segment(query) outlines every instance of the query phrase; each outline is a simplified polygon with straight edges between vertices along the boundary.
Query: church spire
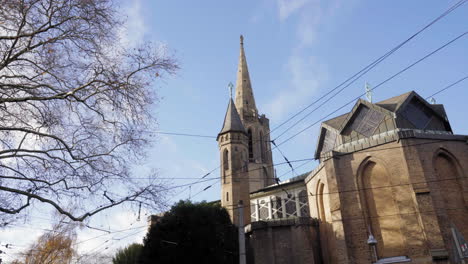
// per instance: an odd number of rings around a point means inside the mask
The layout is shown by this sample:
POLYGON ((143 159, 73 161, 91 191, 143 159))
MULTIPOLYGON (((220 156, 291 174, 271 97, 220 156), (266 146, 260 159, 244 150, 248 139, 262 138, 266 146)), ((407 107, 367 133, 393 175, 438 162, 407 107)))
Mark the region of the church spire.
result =
POLYGON ((249 74, 247 64, 243 43, 243 37, 241 34, 240 39, 240 54, 238 68, 236 86, 235 95, 236 93, 236 98, 235 103, 240 115, 243 120, 247 116, 253 116, 257 117, 257 110, 253 93, 249 74))

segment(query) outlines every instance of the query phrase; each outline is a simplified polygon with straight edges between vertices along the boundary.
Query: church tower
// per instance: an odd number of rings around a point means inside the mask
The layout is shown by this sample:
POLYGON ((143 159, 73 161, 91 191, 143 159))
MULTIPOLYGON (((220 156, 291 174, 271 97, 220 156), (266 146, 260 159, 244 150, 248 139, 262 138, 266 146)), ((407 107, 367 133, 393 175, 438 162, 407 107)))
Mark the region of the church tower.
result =
POLYGON ((221 166, 221 205, 228 210, 230 216, 233 223, 238 226, 239 222, 237 209, 239 201, 242 200, 244 204, 244 224, 250 224, 250 207, 249 184, 247 170, 248 140, 247 133, 242 123, 232 98, 229 102, 222 129, 217 138, 220 152, 221 166))
POLYGON ((262 115, 260 116, 256 107, 244 49, 243 37, 241 34, 240 39, 240 53, 237 76, 235 94, 235 104, 240 116, 243 125, 246 130, 248 139, 247 143, 248 149, 248 169, 250 193, 274 183, 274 170, 272 162, 272 157, 270 141, 270 136, 269 119, 262 115))
POLYGON ((269 120, 263 115, 259 116, 255 103, 243 45, 243 35, 240 38, 240 54, 237 77, 235 92, 235 104, 231 94, 222 129, 217 138, 220 152, 221 168, 221 203, 228 211, 234 224, 238 225, 238 202, 242 199, 244 206, 244 224, 250 223, 250 193, 275 183, 274 178, 270 140, 269 120))

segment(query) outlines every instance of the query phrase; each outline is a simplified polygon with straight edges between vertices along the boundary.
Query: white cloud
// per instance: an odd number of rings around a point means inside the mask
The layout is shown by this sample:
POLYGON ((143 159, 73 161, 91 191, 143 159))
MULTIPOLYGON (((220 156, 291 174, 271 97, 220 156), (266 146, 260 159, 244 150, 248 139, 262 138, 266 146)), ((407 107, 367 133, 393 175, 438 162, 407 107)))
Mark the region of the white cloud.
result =
POLYGON ((315 15, 311 15, 305 12, 301 14, 301 17, 296 30, 296 34, 298 41, 298 48, 304 48, 312 45, 317 38, 318 30, 319 25, 321 20, 321 13, 318 6, 314 7, 308 8, 315 11, 311 12, 315 15))
POLYGON ((288 18, 297 17, 297 21, 295 21, 295 45, 292 49, 288 61, 284 63, 283 78, 283 84, 285 88, 276 95, 266 106, 266 107, 275 118, 281 119, 285 117, 285 114, 295 111, 300 107, 311 101, 312 96, 316 93, 327 78, 326 67, 316 59, 317 56, 313 55, 313 51, 312 47, 319 37, 320 27, 331 22, 332 17, 336 16, 338 9, 341 7, 340 0, 332 0, 328 1, 318 0, 277 0, 278 13, 279 15, 278 19, 283 22, 288 18))
POLYGON ((119 33, 122 44, 133 47, 136 46, 143 41, 144 37, 148 30, 148 29, 145 23, 142 8, 141 0, 130 0, 123 6, 122 11, 127 17, 126 23, 124 24, 119 33))
POLYGON ((291 112, 291 110, 296 111, 298 107, 309 101, 311 96, 318 90, 321 82, 326 79, 326 75, 318 62, 312 57, 308 57, 304 58, 299 55, 292 55, 289 59, 285 66, 285 75, 287 80, 286 89, 284 89, 278 94, 274 98, 266 107, 268 112, 269 113, 276 118, 283 119, 286 114, 291 112))
POLYGON ((21 257, 19 254, 28 248, 31 243, 36 240, 43 233, 38 227, 38 225, 32 226, 20 226, 22 227, 16 225, 16 227, 9 228, 5 228, 0 231, 0 244, 1 250, 5 251, 8 254, 1 254, 4 261, 8 262, 21 257), (5 248, 6 244, 9 244, 8 248, 5 248))
POLYGON ((310 0, 277 0, 278 9, 279 13, 279 19, 282 21, 286 20, 288 17, 306 5, 309 1, 310 0))
POLYGON ((147 217, 150 213, 142 208, 140 215, 140 221, 137 221, 138 214, 137 211, 122 206, 117 208, 111 209, 105 217, 108 220, 100 219, 95 219, 90 225, 101 228, 105 230, 110 229, 116 233, 107 234, 101 231, 85 228, 78 233, 78 242, 83 241, 87 242, 77 244, 79 255, 84 256, 88 254, 94 255, 100 253, 113 255, 117 249, 128 245, 132 243, 142 243, 143 238, 146 234, 147 228, 147 217))

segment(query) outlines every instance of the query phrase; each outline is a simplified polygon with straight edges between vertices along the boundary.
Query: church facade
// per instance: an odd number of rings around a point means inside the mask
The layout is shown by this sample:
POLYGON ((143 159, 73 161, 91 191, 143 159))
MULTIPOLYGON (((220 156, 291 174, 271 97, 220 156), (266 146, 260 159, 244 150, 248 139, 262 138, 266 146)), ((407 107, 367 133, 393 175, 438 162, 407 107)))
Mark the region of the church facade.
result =
POLYGON ((375 103, 359 99, 350 112, 325 121, 321 125, 315 153, 310 154, 320 162, 315 170, 283 182, 276 182, 271 153, 269 122, 265 115, 258 115, 247 65, 242 36, 234 100, 230 98, 222 129, 217 138, 221 163, 221 203, 229 212, 234 223, 245 225, 249 263, 447 263, 468 263, 468 247, 463 237, 468 237, 468 135, 454 135, 443 105, 429 103, 414 91, 375 103), (240 206, 243 210, 243 220, 239 219, 240 206))

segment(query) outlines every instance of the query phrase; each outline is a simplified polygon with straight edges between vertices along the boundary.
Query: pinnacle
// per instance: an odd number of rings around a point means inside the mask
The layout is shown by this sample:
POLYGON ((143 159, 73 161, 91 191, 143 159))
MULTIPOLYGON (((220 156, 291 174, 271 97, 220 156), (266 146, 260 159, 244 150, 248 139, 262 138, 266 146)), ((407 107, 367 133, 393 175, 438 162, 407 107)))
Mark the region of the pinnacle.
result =
POLYGON ((253 94, 245 53, 244 48, 244 39, 243 35, 240 35, 240 52, 238 68, 236 84, 236 98, 235 100, 237 109, 242 119, 246 116, 257 116, 257 111, 253 94))

